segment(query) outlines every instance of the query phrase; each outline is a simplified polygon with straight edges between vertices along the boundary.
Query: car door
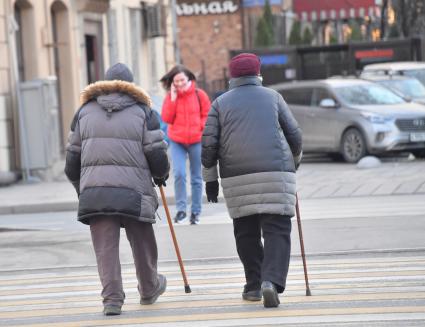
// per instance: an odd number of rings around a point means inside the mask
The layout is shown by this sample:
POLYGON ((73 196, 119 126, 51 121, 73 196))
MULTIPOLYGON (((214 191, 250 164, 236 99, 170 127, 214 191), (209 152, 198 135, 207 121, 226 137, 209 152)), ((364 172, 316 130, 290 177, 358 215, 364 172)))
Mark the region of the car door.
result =
POLYGON ((311 134, 311 145, 315 150, 326 151, 333 151, 338 149, 339 145, 339 137, 340 129, 338 125, 338 107, 321 107, 320 104, 323 99, 331 99, 337 102, 334 96, 324 87, 316 87, 313 89, 312 100, 312 104, 306 118, 306 125, 311 134))
POLYGON ((302 130, 303 136, 303 147, 304 151, 308 151, 310 146, 312 136, 310 132, 309 128, 307 128, 307 115, 310 109, 312 98, 313 89, 310 87, 290 87, 292 88, 284 89, 279 91, 285 100, 289 107, 294 117, 297 121, 299 125, 302 130))

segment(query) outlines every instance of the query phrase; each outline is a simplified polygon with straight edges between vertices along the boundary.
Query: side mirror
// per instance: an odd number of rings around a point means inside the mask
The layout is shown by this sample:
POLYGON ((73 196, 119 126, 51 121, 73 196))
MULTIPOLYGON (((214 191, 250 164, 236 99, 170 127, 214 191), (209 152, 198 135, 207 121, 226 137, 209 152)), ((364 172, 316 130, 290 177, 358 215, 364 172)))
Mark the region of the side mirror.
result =
POLYGON ((324 99, 322 99, 319 104, 320 107, 325 108, 337 108, 338 106, 334 99, 328 98, 324 99))

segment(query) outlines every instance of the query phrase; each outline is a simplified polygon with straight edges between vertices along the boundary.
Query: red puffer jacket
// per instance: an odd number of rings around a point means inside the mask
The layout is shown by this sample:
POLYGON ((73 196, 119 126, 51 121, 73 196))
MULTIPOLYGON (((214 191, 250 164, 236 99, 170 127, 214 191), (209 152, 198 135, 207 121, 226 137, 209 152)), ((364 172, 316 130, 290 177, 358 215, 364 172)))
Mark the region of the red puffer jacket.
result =
POLYGON ((178 92, 176 100, 172 103, 170 93, 168 93, 163 103, 161 116, 163 121, 168 124, 168 136, 172 141, 184 144, 192 144, 200 142, 205 124, 211 104, 207 94, 202 90, 196 88, 196 84, 192 80, 192 84, 189 89, 183 92, 178 92))

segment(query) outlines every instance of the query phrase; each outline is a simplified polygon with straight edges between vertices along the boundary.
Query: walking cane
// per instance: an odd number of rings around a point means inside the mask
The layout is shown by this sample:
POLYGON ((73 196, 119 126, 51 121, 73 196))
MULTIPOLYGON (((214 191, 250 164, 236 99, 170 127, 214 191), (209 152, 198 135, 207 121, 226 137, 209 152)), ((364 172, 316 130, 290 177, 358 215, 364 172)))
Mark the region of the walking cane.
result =
POLYGON ((164 208, 166 213, 168 223, 172 237, 175 249, 179 264, 184 283, 185 291, 185 293, 191 293, 191 290, 189 285, 187 279, 185 271, 179 249, 172 222, 168 207, 167 205, 165 196, 164 191, 162 186, 159 186, 160 191, 164 208))
POLYGON ((306 296, 311 296, 311 293, 309 285, 307 270, 304 247, 303 237, 301 223, 300 213, 299 206, 298 195, 296 192, 296 211, 298 227, 299 236, 300 242, 301 252, 303 263, 304 272, 306 288, 306 296))

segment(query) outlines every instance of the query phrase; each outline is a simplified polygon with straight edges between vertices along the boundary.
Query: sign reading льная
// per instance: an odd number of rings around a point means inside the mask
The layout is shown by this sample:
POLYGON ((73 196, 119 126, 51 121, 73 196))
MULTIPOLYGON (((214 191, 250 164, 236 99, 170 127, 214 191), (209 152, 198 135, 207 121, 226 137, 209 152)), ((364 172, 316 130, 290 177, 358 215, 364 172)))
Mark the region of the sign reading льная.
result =
POLYGON ((196 1, 188 3, 189 2, 184 2, 177 4, 176 9, 177 16, 209 15, 214 14, 231 14, 235 12, 239 9, 238 1, 225 0, 227 1, 205 1, 207 2, 196 1))

